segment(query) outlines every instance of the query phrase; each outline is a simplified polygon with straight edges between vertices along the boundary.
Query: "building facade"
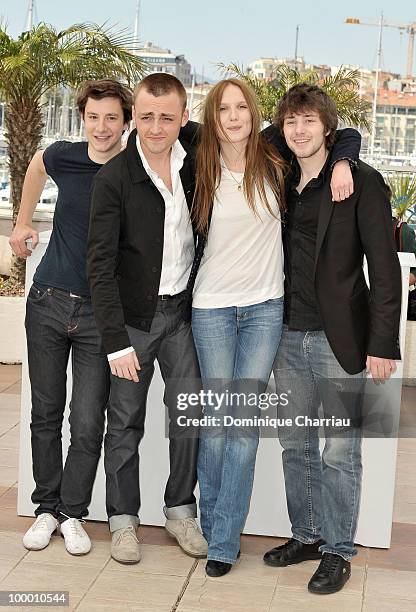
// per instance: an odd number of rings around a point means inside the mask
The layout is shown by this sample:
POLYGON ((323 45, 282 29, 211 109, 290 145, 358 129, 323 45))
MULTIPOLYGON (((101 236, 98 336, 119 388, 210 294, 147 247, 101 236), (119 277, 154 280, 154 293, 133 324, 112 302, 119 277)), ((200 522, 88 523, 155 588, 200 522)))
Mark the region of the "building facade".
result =
POLYGON ((177 77, 185 87, 191 86, 192 81, 191 68, 190 64, 183 55, 177 55, 171 52, 171 50, 159 47, 148 41, 143 48, 138 51, 138 56, 148 63, 148 73, 162 72, 169 73, 177 77))
POLYGON ((324 78, 331 75, 331 67, 324 65, 316 65, 305 63, 304 58, 299 56, 297 59, 291 58, 261 57, 254 60, 247 66, 247 72, 261 79, 270 80, 272 79, 277 68, 284 66, 297 71, 301 74, 304 74, 312 70, 317 72, 321 78, 324 78))
MULTIPOLYGON (((398 74, 384 71, 380 71, 378 77, 378 86, 375 129, 374 154, 401 157, 416 156, 416 82, 402 79, 398 74)), ((335 75, 341 68, 358 71, 359 94, 372 105, 374 98, 374 90, 376 83, 376 71, 351 65, 333 66, 307 64, 302 57, 295 60, 291 58, 270 58, 262 57, 252 61, 247 68, 247 72, 259 78, 271 81, 277 68, 284 65, 303 74, 313 70, 318 74, 320 79, 335 75)), ((368 153, 371 136, 367 130, 363 130, 362 153, 368 153)))

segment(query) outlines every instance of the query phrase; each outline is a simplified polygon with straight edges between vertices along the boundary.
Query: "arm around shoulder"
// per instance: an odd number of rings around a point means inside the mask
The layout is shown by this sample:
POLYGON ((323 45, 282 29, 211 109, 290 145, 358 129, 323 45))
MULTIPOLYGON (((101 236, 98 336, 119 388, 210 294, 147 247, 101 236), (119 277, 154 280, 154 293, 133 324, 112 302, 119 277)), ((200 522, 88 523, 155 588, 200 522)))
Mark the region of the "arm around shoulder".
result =
POLYGON ((192 121, 188 121, 185 126, 181 128, 179 136, 180 140, 185 140, 189 143, 193 145, 198 143, 199 133, 201 125, 197 122, 192 121))
POLYGON ((361 144, 361 136, 358 131, 352 128, 346 128, 341 130, 337 130, 335 134, 335 141, 330 156, 330 161, 333 172, 331 179, 331 191, 333 201, 340 202, 350 197, 354 190, 354 184, 351 169, 352 166, 356 166, 358 161, 361 144))
POLYGON ((335 134, 335 141, 331 153, 331 163, 332 165, 341 160, 348 160, 354 164, 358 163, 361 145, 361 135, 355 128, 346 128, 342 129, 338 129, 335 134))
POLYGON ((261 133, 263 137, 269 144, 273 145, 276 150, 285 161, 290 163, 293 157, 293 153, 292 152, 287 145, 284 137, 279 128, 274 124, 272 124, 267 127, 263 129, 261 133))

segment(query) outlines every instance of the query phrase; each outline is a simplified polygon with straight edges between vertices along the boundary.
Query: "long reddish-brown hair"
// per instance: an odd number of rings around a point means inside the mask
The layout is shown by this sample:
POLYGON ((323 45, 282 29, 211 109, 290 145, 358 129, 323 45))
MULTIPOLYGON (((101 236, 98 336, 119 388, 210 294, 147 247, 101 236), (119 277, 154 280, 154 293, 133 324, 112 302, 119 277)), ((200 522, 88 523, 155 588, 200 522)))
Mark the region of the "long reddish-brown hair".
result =
POLYGON ((197 231, 203 234, 207 234, 210 214, 214 202, 215 192, 221 179, 220 142, 218 134, 223 132, 220 121, 220 107, 224 91, 229 84, 239 87, 246 101, 252 117, 252 128, 245 151, 245 169, 243 183, 243 189, 248 205, 256 216, 255 194, 257 190, 264 207, 274 216, 276 215, 267 199, 265 188, 265 182, 269 185, 278 203, 281 213, 285 210, 284 197, 284 177, 286 164, 271 144, 267 143, 260 133, 262 118, 254 92, 244 81, 234 78, 222 80, 211 89, 206 98, 203 114, 203 123, 201 127, 200 141, 196 152, 196 187, 192 210, 192 215, 197 231))

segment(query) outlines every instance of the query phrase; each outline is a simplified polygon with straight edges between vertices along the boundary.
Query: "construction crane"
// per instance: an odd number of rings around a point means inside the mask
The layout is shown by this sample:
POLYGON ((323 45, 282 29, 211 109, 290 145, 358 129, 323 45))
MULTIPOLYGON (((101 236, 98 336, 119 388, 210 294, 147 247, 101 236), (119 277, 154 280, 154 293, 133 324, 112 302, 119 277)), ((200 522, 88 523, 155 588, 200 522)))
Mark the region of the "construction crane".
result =
MULTIPOLYGON (((413 75, 413 66, 414 44, 416 29, 416 22, 406 24, 402 24, 391 22, 383 21, 383 27, 392 27, 400 30, 400 32, 406 31, 409 35, 408 42, 407 53, 406 76, 407 79, 412 79, 413 75)), ((347 18, 344 23, 355 25, 375 26, 380 27, 380 21, 371 21, 365 22, 358 18, 347 18)))
POLYGON ((140 16, 141 8, 141 4, 140 0, 137 0, 136 11, 134 26, 134 45, 136 48, 134 52, 134 53, 138 54, 138 50, 140 43, 140 31, 141 21, 140 16))
POLYGON ((28 4, 27 17, 26 22, 25 31, 31 31, 35 23, 35 16, 36 12, 35 1, 33 0, 29 0, 28 4))

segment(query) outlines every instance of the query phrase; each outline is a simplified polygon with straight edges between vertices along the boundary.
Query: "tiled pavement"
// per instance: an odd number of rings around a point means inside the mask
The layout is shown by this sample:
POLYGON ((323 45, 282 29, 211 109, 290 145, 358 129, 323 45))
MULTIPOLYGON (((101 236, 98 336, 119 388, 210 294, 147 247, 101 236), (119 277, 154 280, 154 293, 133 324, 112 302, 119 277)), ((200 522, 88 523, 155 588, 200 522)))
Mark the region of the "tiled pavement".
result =
MULTIPOLYGON (((112 612, 135 611, 158 612, 246 612, 312 612, 316 610, 335 612, 416 612, 416 439, 400 440, 397 476, 392 545, 389 550, 359 548, 359 555, 354 559, 352 577, 341 593, 325 597, 313 596, 304 588, 316 565, 316 561, 277 570, 264 565, 260 559, 264 551, 282 542, 275 538, 243 536, 242 555, 235 569, 221 579, 210 579, 205 576, 203 560, 197 561, 183 554, 161 528, 141 527, 140 536, 143 542, 143 559, 137 566, 121 566, 109 558, 109 533, 104 523, 88 522, 87 529, 94 543, 90 555, 75 558, 66 553, 62 539, 54 536, 48 548, 38 552, 25 550, 21 544, 22 535, 33 520, 16 514, 20 386, 21 368, 17 366, 0 366, 0 590, 66 590, 70 592, 70 608, 0 608, 14 610, 77 610, 84 612, 103 610, 112 612)), ((416 409, 416 389, 405 388, 402 402, 403 410, 416 409)))

